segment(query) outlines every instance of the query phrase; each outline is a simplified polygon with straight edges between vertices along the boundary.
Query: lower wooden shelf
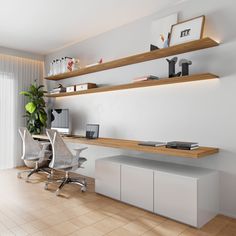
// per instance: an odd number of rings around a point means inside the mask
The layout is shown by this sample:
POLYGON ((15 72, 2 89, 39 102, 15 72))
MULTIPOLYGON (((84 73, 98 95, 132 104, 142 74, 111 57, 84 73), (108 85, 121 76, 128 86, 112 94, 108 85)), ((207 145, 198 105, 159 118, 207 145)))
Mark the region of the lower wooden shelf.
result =
MULTIPOLYGON (((199 147, 198 149, 192 150, 182 150, 172 149, 164 147, 158 147, 142 146, 137 144, 141 141, 129 140, 119 139, 107 138, 89 139, 73 136, 71 137, 63 137, 64 141, 74 143, 79 143, 84 144, 101 146, 115 148, 125 149, 143 152, 173 156, 179 157, 194 158, 196 159, 211 155, 219 152, 219 148, 205 147, 199 147)), ((46 135, 34 135, 33 137, 35 138, 42 139, 48 139, 46 135)))
POLYGON ((92 93, 107 92, 119 90, 132 89, 146 87, 157 86, 171 84, 182 83, 196 81, 206 80, 219 78, 219 76, 209 73, 205 73, 201 74, 197 74, 188 76, 177 77, 171 78, 165 78, 158 80, 153 80, 141 82, 126 84, 100 87, 96 88, 78 92, 71 92, 55 94, 47 94, 44 96, 49 97, 63 97, 68 96, 83 95, 92 93))

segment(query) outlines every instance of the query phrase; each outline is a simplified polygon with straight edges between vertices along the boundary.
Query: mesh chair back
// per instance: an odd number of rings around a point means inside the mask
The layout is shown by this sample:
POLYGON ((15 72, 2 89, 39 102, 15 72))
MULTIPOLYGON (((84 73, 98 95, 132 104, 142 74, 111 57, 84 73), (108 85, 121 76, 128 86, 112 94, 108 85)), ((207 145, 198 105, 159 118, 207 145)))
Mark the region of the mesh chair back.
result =
POLYGON ((56 169, 58 166, 58 168, 62 167, 66 167, 71 165, 73 160, 73 156, 72 154, 64 142, 59 133, 55 130, 53 130, 47 129, 46 132, 52 146, 53 156, 52 160, 49 166, 56 169))
POLYGON ((28 128, 22 127, 18 129, 23 142, 23 154, 22 159, 27 160, 29 160, 33 158, 38 157, 41 150, 41 148, 39 142, 33 139, 33 138, 27 129, 28 128))

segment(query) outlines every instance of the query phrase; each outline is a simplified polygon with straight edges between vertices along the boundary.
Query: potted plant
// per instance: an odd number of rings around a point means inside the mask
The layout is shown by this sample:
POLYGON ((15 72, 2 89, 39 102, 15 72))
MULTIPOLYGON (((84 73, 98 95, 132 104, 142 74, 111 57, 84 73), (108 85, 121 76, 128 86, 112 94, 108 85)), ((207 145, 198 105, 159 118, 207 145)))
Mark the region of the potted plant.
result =
MULTIPOLYGON (((35 83, 36 84, 31 84, 28 91, 22 91, 20 94, 25 96, 28 97, 28 102, 25 106, 26 114, 23 116, 26 117, 27 124, 27 128, 31 134, 40 134, 43 128, 46 127, 47 123, 47 114, 45 110, 45 102, 43 97, 46 92, 42 90, 44 86, 43 85, 39 85, 39 86, 35 83)), ((34 163, 25 160, 25 165, 30 168, 34 168, 34 163)), ((39 165, 41 166, 45 165, 48 161, 44 161, 39 165)))
POLYGON ((47 93, 41 89, 45 86, 41 85, 31 84, 28 91, 22 91, 20 94, 25 96, 28 97, 28 102, 25 106, 26 114, 23 116, 26 117, 27 123, 27 127, 30 133, 33 134, 39 134, 41 133, 43 128, 46 127, 47 123, 47 114, 45 110, 45 108, 44 93, 47 93))

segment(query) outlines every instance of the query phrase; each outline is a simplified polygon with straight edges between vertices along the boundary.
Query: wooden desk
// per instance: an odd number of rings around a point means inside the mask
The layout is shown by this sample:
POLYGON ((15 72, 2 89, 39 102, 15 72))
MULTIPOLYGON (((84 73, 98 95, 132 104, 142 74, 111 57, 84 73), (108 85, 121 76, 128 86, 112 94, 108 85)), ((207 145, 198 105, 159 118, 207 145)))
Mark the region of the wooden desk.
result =
MULTIPOLYGON (((205 147, 199 147, 198 149, 194 150, 182 150, 172 149, 164 147, 158 147, 142 146, 137 144, 141 141, 117 139, 107 138, 90 139, 75 137, 71 136, 73 137, 63 137, 64 141, 67 142, 84 144, 101 146, 115 148, 125 149, 149 153, 167 155, 181 157, 192 158, 196 159, 208 156, 219 152, 219 148, 205 147)), ((33 135, 34 138, 45 140, 49 140, 48 139, 46 135, 33 135)))

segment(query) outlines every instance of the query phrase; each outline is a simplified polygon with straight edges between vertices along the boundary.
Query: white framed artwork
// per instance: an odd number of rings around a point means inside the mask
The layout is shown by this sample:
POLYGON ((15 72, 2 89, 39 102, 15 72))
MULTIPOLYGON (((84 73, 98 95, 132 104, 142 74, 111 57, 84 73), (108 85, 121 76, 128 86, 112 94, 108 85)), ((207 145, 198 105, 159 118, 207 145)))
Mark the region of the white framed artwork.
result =
POLYGON ((195 40, 197 40, 201 39, 203 35, 203 31, 205 22, 205 16, 204 15, 185 21, 181 22, 177 24, 172 25, 170 38, 169 42, 169 46, 177 45, 195 40))
POLYGON ((151 44, 159 48, 159 49, 168 47, 169 43, 169 38, 171 30, 172 25, 177 23, 178 19, 178 13, 173 13, 175 14, 172 14, 163 18, 158 19, 152 22, 151 27, 151 44))

